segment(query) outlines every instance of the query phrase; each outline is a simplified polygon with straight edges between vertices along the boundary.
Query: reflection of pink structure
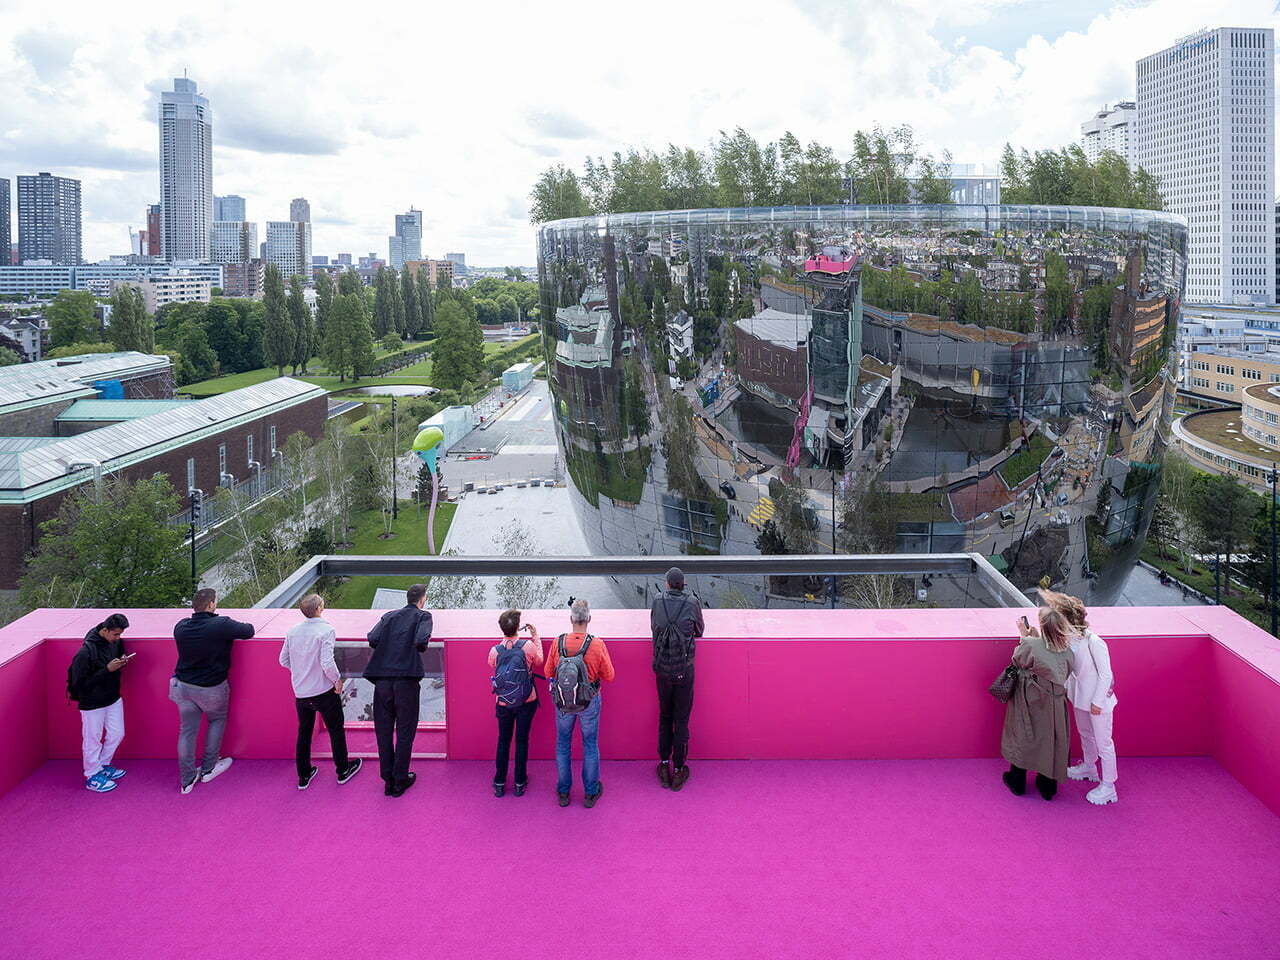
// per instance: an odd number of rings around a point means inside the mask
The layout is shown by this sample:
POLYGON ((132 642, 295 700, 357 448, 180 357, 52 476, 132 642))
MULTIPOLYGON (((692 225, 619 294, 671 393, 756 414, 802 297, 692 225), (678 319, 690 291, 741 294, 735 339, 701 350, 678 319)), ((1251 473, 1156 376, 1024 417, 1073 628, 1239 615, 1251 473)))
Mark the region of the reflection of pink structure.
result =
MULTIPOLYGON (((540 883, 586 839, 605 851, 573 867, 607 912, 611 952, 628 957, 650 956, 655 915, 681 930, 681 953, 742 956, 989 957, 1029 890, 1053 890, 1034 899, 1035 924, 1070 931, 1083 915, 1099 943, 1141 943, 1142 954, 1173 959, 1273 956, 1280 926, 1274 903, 1280 858, 1280 643, 1224 607, 1092 609, 1092 626, 1109 641, 1119 694, 1120 804, 1100 809, 1083 802, 1084 784, 1067 783, 1053 803, 1010 796, 998 780, 1001 708, 984 690, 1012 651, 1016 611, 927 609, 842 611, 710 610, 699 649, 691 782, 679 796, 660 790, 652 772, 656 721, 648 611, 595 611, 591 630, 607 640, 618 678, 602 692, 603 802, 595 809, 559 809, 552 794, 553 719, 545 698, 534 720, 528 796, 495 800, 489 789, 495 726, 487 660, 497 611, 440 611, 435 636, 443 641, 448 723, 418 739, 418 749, 451 759, 414 762, 420 783, 399 801, 383 797, 374 763, 347 786, 335 785, 322 731, 312 745, 322 774, 305 794, 296 792, 291 758, 296 722, 289 676, 276 662, 284 631, 301 617, 295 610, 226 611, 256 624, 259 638, 236 644, 225 752, 238 760, 229 773, 183 798, 176 790, 176 711, 166 696, 178 610, 130 610, 126 644, 139 653, 123 677, 128 733, 118 756, 130 774, 108 799, 83 790, 78 773, 79 724, 64 694, 66 663, 103 611, 40 610, 0 630, 0 812, 9 828, 0 844, 6 871, 5 955, 18 957, 75 956, 105 931, 95 894, 126 905, 105 949, 112 956, 268 957, 296 954, 299 931, 314 932, 310 957, 391 954, 414 942, 429 957, 478 956, 501 930, 546 927, 546 896, 513 897, 495 917, 491 898, 527 866, 540 883), (396 890, 428 893, 429 909, 405 908, 391 925, 375 922, 396 890), (200 904, 198 942, 181 930, 200 904), (349 923, 350 931, 323 939, 323 923, 349 923)), ((379 611, 329 610, 339 639, 361 640, 379 611)), ((549 639, 568 625, 564 608, 526 614, 549 639)), ((532 960, 564 954, 561 941, 530 937, 521 949, 532 960)))
POLYGON ((847 273, 852 269, 857 260, 856 255, 845 251, 838 251, 834 257, 825 251, 805 261, 805 269, 806 275, 816 273, 837 276, 847 273))
POLYGON ((800 408, 794 426, 793 437, 789 447, 786 462, 787 467, 794 467, 798 465, 802 448, 804 431, 808 422, 813 394, 813 383, 811 378, 801 399, 800 408))

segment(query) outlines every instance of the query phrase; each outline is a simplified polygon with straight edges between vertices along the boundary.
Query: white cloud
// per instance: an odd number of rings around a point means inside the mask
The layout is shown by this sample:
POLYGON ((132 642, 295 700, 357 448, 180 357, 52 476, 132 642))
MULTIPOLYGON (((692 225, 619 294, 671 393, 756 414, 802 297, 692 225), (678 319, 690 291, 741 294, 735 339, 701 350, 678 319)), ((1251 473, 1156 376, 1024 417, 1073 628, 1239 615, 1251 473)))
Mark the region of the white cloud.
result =
MULTIPOLYGON (((1080 123, 1102 104, 1133 96, 1133 61, 1204 24, 1204 5, 1170 0, 1075 8, 1069 20, 1046 0, 965 0, 941 6, 932 0, 742 0, 719 3, 656 0, 638 6, 567 0, 552 5, 496 0, 483 7, 395 2, 353 12, 324 5, 233 0, 173 18, 173 4, 142 0, 116 6, 73 0, 60 6, 59 29, 46 29, 47 3, 10 0, 0 15, 0 175, 50 170, 84 179, 85 251, 91 258, 122 251, 157 192, 155 106, 160 91, 185 69, 211 99, 215 118, 214 192, 243 194, 254 220, 284 219, 292 196, 311 200, 317 253, 384 251, 393 215, 415 204, 426 216, 424 247, 433 256, 464 249, 473 264, 532 263, 533 233, 524 216, 527 189, 545 166, 633 146, 704 145, 720 131, 740 125, 764 139, 789 130, 844 152, 858 127, 911 123, 927 147, 948 147, 957 160, 993 163, 1006 140, 1035 149, 1075 140, 1080 123)), ((1267 0, 1226 0, 1213 11, 1214 24, 1273 25, 1277 18, 1267 0)))

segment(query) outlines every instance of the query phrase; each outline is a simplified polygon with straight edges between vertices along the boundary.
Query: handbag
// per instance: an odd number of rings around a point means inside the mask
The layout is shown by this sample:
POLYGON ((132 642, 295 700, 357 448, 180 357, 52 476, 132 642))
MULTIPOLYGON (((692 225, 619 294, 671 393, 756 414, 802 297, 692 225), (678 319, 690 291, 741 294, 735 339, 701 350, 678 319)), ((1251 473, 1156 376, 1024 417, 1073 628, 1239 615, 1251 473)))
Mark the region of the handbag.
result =
MULTIPOLYGON (((1092 645, 1092 636, 1087 638, 1087 646, 1089 650, 1090 658, 1093 663, 1095 675, 1099 674, 1096 658, 1094 655, 1092 645)), ((1115 690, 1114 676, 1113 674, 1112 682, 1107 693, 1108 698, 1114 696, 1115 690)))
POLYGON ((1008 703, 1014 692, 1018 678, 1018 668, 1011 662, 996 678, 988 688, 988 692, 1001 703, 1008 703))

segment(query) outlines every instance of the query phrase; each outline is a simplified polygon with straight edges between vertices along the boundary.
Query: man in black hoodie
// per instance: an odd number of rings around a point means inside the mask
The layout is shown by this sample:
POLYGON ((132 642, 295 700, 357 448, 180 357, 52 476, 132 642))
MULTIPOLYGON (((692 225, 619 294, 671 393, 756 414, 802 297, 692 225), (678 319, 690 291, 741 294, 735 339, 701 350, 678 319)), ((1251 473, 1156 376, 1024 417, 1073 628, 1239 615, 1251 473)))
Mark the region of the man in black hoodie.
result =
POLYGON ((374 684, 373 714, 385 795, 399 797, 412 786, 417 777, 408 770, 419 717, 420 684, 425 672, 420 654, 426 650, 432 631, 432 615, 424 609, 426 586, 416 584, 407 589, 407 606, 384 614, 367 637, 373 653, 362 676, 374 684))
POLYGON ((179 658, 170 685, 170 698, 178 706, 180 717, 178 748, 181 793, 188 794, 199 781, 208 783, 225 771, 232 763, 232 758, 219 755, 229 707, 229 674, 231 662, 231 647, 234 640, 253 638, 254 626, 216 613, 216 592, 208 587, 197 591, 193 599, 193 616, 178 621, 173 630, 179 658), (199 769, 195 760, 195 748, 202 714, 208 718, 204 755, 199 769))
POLYGON ((653 640, 653 662, 659 703, 658 778, 662 787, 680 791, 691 773, 686 761, 689 741, 689 724, 694 694, 694 663, 696 640, 704 634, 704 620, 700 602, 696 595, 685 591, 685 577, 680 568, 671 567, 666 574, 667 590, 654 600, 651 609, 651 628, 653 640))
POLYGON ((86 788, 93 792, 109 792, 117 787, 117 782, 126 771, 111 764, 125 733, 120 671, 135 655, 126 654, 121 637, 129 623, 125 615, 116 613, 110 616, 87 632, 82 646, 73 658, 68 671, 68 695, 77 702, 81 714, 83 769, 86 788))

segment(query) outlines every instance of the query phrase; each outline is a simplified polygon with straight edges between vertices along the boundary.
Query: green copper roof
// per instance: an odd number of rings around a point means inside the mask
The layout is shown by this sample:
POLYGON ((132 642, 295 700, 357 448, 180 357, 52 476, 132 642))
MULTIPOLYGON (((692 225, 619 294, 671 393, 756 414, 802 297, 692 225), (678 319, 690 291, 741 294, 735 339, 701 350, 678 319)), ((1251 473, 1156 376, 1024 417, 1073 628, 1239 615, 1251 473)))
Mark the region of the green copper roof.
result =
POLYGON ((183 406, 193 401, 187 400, 157 399, 82 399, 77 401, 57 416, 57 421, 120 421, 131 420, 183 406))

